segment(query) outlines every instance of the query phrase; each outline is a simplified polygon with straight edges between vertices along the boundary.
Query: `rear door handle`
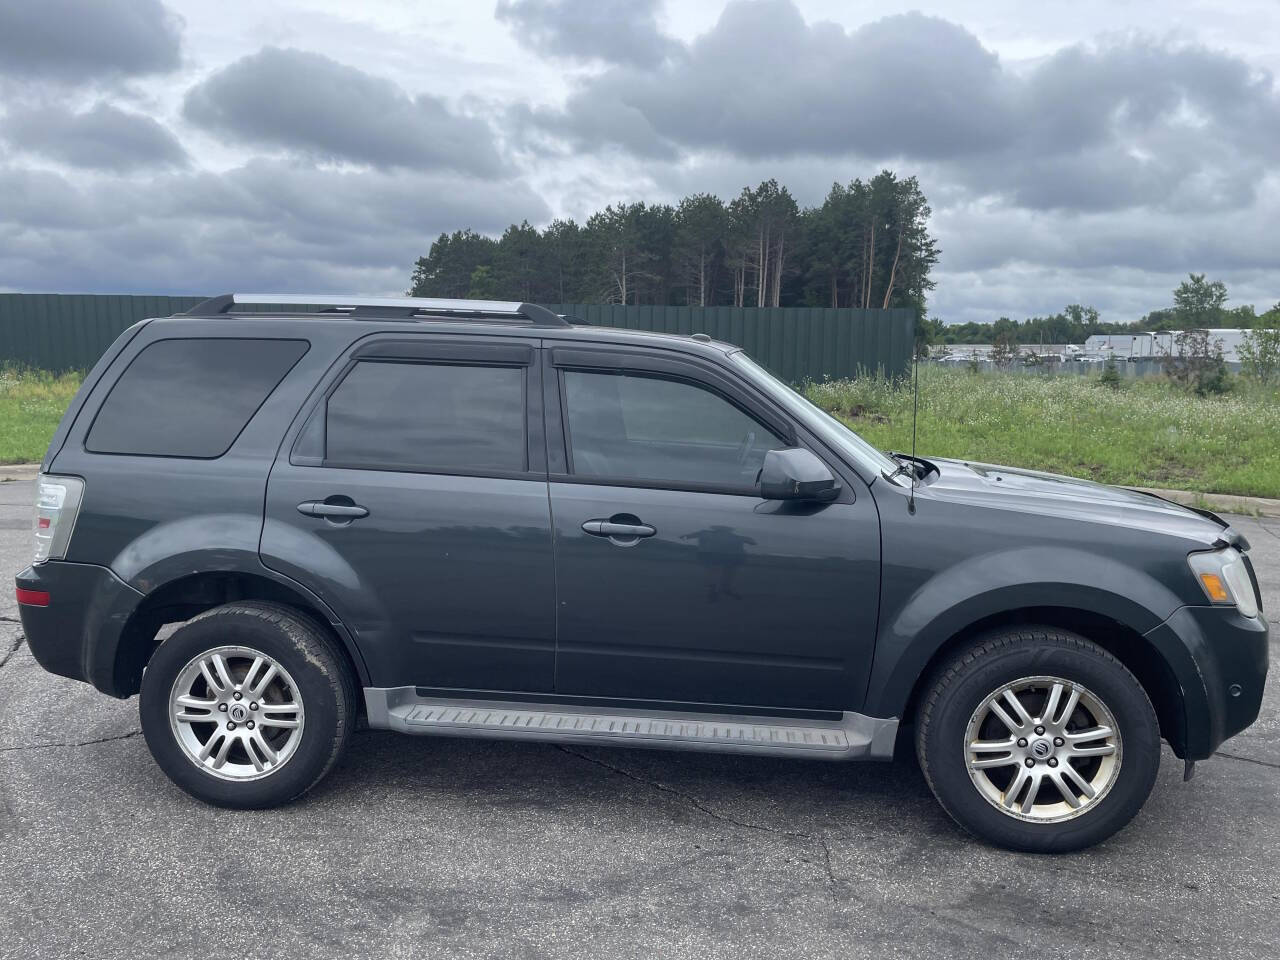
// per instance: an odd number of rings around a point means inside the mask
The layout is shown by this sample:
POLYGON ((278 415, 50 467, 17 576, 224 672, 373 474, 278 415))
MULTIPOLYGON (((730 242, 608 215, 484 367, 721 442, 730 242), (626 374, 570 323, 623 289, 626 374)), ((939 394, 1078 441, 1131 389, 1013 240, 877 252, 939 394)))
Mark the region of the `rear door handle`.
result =
POLYGON ((657 530, 650 525, 642 524, 619 523, 601 519, 586 520, 582 525, 582 529, 590 535, 614 538, 642 538, 654 536, 657 530))
POLYGON ((305 516, 351 520, 368 516, 369 511, 362 506, 354 504, 334 503, 322 501, 305 501, 297 505, 297 511, 305 516))

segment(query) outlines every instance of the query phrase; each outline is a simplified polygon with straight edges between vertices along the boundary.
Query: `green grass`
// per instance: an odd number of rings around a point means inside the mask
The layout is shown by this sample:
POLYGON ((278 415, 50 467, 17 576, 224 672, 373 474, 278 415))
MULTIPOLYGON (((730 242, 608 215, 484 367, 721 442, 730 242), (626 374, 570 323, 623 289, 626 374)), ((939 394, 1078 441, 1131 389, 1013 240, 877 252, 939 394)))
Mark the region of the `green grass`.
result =
MULTIPOLYGON (((1183 392, 1162 379, 1127 381, 1120 390, 1111 390, 1091 377, 1003 373, 983 374, 921 366, 918 453, 1033 468, 1117 484, 1280 498, 1280 392, 1239 387, 1225 396, 1202 398, 1183 392)), ((805 390, 811 400, 840 417, 864 438, 884 449, 910 450, 912 391, 870 379, 812 384, 805 390)))
POLYGON ((79 386, 82 376, 76 372, 58 375, 37 371, 0 368, 0 464, 37 461, 42 458, 60 419, 79 386))

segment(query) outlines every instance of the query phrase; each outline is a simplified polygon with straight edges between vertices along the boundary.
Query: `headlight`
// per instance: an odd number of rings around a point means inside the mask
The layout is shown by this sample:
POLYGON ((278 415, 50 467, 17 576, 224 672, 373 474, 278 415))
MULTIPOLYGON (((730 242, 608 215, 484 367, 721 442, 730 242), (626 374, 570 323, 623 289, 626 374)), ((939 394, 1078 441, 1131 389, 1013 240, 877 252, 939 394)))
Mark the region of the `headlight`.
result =
POLYGON ((1245 617, 1256 617, 1259 611, 1257 597, 1242 555, 1233 546, 1222 550, 1189 554, 1188 561, 1206 595, 1213 604, 1234 605, 1245 617))

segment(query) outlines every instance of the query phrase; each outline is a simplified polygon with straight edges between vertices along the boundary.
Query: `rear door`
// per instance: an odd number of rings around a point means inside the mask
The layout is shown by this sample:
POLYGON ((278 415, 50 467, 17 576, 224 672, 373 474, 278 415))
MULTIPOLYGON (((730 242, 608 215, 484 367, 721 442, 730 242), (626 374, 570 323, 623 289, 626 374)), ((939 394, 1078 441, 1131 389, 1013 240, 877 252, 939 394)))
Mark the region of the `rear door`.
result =
POLYGON ((375 686, 416 686, 440 693, 487 690, 549 693, 553 687, 555 624, 554 580, 536 340, 446 335, 362 341, 333 375, 288 436, 269 478, 261 553, 265 563, 308 586, 326 600, 354 632, 375 686))
POLYGON ((806 445, 838 471, 835 458, 729 373, 706 363, 663 351, 583 345, 551 347, 547 372, 548 444, 559 600, 557 692, 563 695, 764 708, 855 709, 865 687, 874 641, 878 607, 880 551, 878 513, 864 485, 846 472, 841 498, 829 504, 763 501, 754 487, 766 450, 806 445))

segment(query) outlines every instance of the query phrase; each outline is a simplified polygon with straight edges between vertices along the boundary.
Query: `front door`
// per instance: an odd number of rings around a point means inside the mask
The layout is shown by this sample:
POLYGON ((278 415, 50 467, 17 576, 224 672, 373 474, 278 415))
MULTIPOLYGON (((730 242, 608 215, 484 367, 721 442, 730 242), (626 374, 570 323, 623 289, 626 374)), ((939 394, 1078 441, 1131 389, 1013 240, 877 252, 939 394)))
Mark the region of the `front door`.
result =
POLYGON ((541 408, 540 368, 532 361, 537 352, 527 341, 449 336, 367 342, 355 349, 294 436, 288 437, 269 478, 261 552, 264 563, 303 583, 328 602, 354 632, 375 686, 416 686, 437 691, 552 691, 554 668, 555 594, 541 408))
POLYGON ((548 434, 559 612, 556 688, 561 695, 757 708, 853 710, 865 687, 875 636, 879 587, 879 518, 867 489, 846 481, 839 500, 826 504, 764 501, 755 494, 755 479, 767 450, 803 443, 830 462, 834 459, 726 372, 633 349, 557 349, 547 369, 548 434))

